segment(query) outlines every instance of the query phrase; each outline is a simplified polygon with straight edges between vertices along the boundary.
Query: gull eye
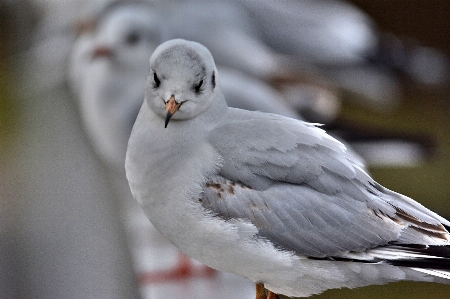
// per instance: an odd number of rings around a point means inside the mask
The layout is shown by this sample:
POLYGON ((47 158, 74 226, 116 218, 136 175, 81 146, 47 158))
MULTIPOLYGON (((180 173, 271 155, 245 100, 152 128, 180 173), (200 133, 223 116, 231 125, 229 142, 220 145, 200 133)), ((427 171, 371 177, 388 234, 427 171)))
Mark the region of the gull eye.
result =
POLYGON ((161 82, 160 81, 155 71, 154 73, 154 88, 158 88, 159 87, 161 82))
POLYGON ((135 31, 127 35, 126 39, 126 43, 130 45, 135 45, 140 41, 141 37, 139 33, 135 31))
POLYGON ((203 84, 203 80, 202 79, 199 83, 194 85, 193 87, 196 93, 199 94, 201 93, 203 84))
POLYGON ((215 74, 215 72, 213 72, 211 80, 213 88, 214 89, 216 85, 215 74))

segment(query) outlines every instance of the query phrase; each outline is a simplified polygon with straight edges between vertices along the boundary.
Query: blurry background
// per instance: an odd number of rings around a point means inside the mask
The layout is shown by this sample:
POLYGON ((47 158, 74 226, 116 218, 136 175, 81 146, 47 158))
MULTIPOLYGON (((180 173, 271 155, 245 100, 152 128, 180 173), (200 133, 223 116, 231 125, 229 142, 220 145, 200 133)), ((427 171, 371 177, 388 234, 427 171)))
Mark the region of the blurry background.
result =
MULTIPOLYGON (((83 130, 76 103, 68 89, 65 77, 69 54, 76 39, 74 28, 78 18, 89 13, 84 1, 0 0, 0 280, 0 298, 137 298, 141 296, 152 298, 151 285, 138 285, 125 229, 122 221, 118 196, 111 187, 105 166, 95 154, 83 130)), ((370 58, 369 64, 382 65, 395 80, 393 104, 384 109, 379 102, 361 101, 355 93, 339 89, 338 80, 327 84, 339 100, 339 109, 326 125, 367 154, 389 160, 391 151, 382 152, 375 142, 389 138, 411 142, 418 146, 408 163, 395 162, 407 154, 407 148, 400 147, 400 155, 390 163, 371 163, 370 171, 378 182, 391 189, 409 196, 445 217, 450 218, 450 186, 448 178, 450 171, 450 92, 447 63, 450 52, 450 3, 438 0, 376 1, 353 0, 349 2, 362 9, 375 24, 379 35, 378 53, 370 58)), ((353 290, 331 290, 312 298, 449 298, 450 285, 402 282, 383 286, 374 286, 353 290)), ((201 298, 228 298, 230 287, 240 288, 250 299, 254 294, 239 280, 224 280, 220 275, 214 278, 179 282, 187 292, 167 293, 167 298, 201 298)), ((272 84, 283 91, 284 81, 272 84)), ((337 1, 316 1, 322 5, 337 1)))

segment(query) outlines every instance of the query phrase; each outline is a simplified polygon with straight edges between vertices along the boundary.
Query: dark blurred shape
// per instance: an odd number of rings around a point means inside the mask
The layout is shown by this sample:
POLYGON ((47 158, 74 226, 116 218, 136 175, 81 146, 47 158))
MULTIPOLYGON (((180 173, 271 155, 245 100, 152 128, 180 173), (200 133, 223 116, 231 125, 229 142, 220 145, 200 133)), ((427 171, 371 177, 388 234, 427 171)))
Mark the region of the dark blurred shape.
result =
POLYGON ((14 84, 17 78, 14 67, 16 62, 14 54, 21 48, 27 46, 28 42, 27 34, 31 27, 31 19, 26 1, 0 1, 0 141, 0 259, 0 298, 20 298, 20 281, 22 274, 18 266, 18 248, 17 237, 19 233, 17 228, 18 206, 19 193, 17 191, 20 187, 20 182, 17 181, 18 173, 16 168, 18 157, 18 144, 21 131, 20 120, 20 112, 21 106, 16 99, 17 95, 17 88, 14 84))
POLYGON ((387 59, 412 80, 408 83, 415 84, 420 83, 432 88, 437 88, 443 85, 448 87, 449 81, 450 64, 448 56, 450 52, 450 37, 448 33, 450 29, 449 17, 450 13, 450 1, 433 0, 423 1, 419 0, 399 1, 381 0, 377 1, 359 0, 348 0, 361 8, 375 20, 380 31, 391 33, 381 35, 380 44, 379 58, 387 59))
POLYGON ((385 33, 380 35, 380 40, 377 54, 371 57, 373 62, 390 68, 396 71, 399 75, 409 79, 410 83, 415 83, 430 87, 438 87, 443 86, 449 83, 450 67, 450 61, 447 55, 442 51, 436 48, 423 46, 416 40, 411 38, 400 38, 390 33, 385 33))

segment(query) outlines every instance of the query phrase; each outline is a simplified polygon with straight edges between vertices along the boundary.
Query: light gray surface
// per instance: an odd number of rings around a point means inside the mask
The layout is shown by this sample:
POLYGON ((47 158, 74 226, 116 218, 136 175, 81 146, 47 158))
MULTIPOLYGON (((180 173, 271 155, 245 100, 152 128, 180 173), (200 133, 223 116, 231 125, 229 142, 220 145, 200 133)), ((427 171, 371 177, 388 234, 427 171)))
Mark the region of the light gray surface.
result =
POLYGON ((73 108, 67 101, 67 94, 59 89, 41 96, 26 99, 23 104, 26 108, 26 130, 20 155, 20 167, 23 184, 20 195, 20 210, 18 224, 20 234, 19 241, 19 264, 22 271, 21 280, 21 290, 23 298, 137 298, 138 294, 134 279, 134 274, 118 211, 117 199, 108 191, 106 181, 102 177, 99 165, 89 148, 77 122, 73 108))

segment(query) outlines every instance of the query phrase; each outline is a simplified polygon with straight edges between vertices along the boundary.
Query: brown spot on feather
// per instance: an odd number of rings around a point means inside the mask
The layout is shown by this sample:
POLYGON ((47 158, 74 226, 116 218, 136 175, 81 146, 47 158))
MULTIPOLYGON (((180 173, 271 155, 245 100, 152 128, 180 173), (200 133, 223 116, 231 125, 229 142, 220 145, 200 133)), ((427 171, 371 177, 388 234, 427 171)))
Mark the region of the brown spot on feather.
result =
POLYGON ((232 185, 229 185, 229 187, 228 191, 232 194, 234 195, 235 193, 234 189, 232 185))
POLYGON ((383 220, 387 218, 400 225, 404 226, 406 224, 401 220, 388 215, 380 210, 373 210, 373 213, 378 217, 383 220))
POLYGON ((423 227, 412 226, 412 228, 422 233, 433 237, 438 239, 442 239, 448 241, 450 241, 450 238, 447 232, 443 233, 432 231, 422 228, 423 227))
POLYGON ((235 194, 235 190, 236 186, 240 187, 242 189, 252 189, 242 184, 237 183, 229 181, 226 182, 222 183, 207 183, 204 185, 208 188, 212 188, 216 190, 220 193, 224 193, 226 192, 230 194, 235 194))
POLYGON ((408 226, 426 235, 436 238, 445 240, 450 241, 450 236, 445 228, 442 224, 436 225, 421 221, 417 218, 407 213, 400 208, 394 207, 396 210, 396 216, 398 217, 393 217, 387 214, 380 210, 372 210, 375 216, 376 216, 383 220, 389 219, 401 226, 408 226))
POLYGON ((208 183, 207 182, 206 187, 210 187, 215 189, 219 189, 221 188, 220 184, 214 183, 215 184, 208 183))
POLYGON ((444 226, 441 224, 436 225, 421 221, 417 218, 407 213, 401 209, 396 207, 395 206, 396 211, 396 215, 401 218, 408 221, 409 222, 422 229, 436 233, 441 234, 448 234, 448 233, 444 226))

